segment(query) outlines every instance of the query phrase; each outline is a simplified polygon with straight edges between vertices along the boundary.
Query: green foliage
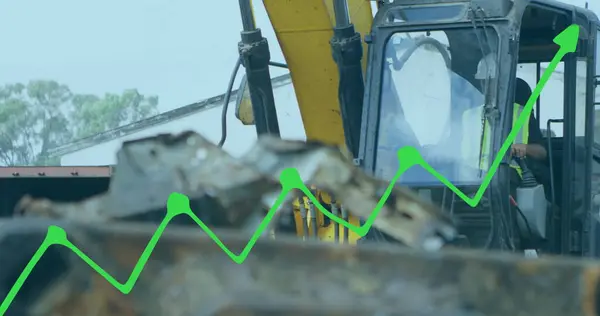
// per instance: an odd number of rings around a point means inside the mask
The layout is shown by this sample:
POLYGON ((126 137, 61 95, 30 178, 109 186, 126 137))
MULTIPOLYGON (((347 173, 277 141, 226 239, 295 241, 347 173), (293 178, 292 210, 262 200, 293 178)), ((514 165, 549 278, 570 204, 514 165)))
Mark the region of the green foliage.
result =
POLYGON ((108 93, 102 96, 73 93, 69 88, 54 81, 38 80, 23 84, 19 83, 0 86, 0 165, 9 166, 48 165, 58 165, 58 159, 54 157, 48 157, 47 152, 53 148, 66 143, 125 125, 148 117, 157 114, 158 97, 154 96, 148 97, 142 95, 135 89, 125 91, 121 94, 112 94, 108 93))

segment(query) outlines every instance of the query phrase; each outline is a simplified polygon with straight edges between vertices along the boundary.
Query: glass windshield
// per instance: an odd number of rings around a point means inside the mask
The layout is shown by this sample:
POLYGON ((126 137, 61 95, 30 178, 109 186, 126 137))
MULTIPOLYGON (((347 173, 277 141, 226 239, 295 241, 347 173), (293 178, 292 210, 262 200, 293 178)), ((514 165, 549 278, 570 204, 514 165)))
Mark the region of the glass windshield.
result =
MULTIPOLYGON (((386 46, 382 86, 379 137, 376 156, 376 175, 388 180, 394 177, 398 167, 397 152, 402 146, 416 147, 428 163, 455 185, 480 183, 489 162, 488 150, 481 148, 488 146, 490 137, 482 131, 490 129, 488 125, 484 125, 483 109, 486 101, 485 91, 496 91, 492 88, 496 83, 497 35, 491 28, 485 35, 483 29, 466 28, 441 31, 397 33, 390 37, 386 46)), ((400 179, 402 183, 415 186, 436 185, 441 183, 421 167, 417 166, 407 171, 400 179)))

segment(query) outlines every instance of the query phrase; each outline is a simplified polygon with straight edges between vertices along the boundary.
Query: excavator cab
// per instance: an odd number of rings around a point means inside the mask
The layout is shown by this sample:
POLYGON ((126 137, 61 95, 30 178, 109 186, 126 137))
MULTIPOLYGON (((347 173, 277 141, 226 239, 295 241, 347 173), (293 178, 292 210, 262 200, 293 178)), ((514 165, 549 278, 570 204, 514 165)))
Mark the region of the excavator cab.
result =
POLYGON ((369 46, 359 161, 361 167, 381 178, 393 180, 399 167, 397 151, 407 145, 416 148, 427 163, 468 197, 474 197, 488 175, 493 176, 479 203, 473 208, 422 166, 416 165, 402 174, 397 183, 413 188, 422 197, 445 209, 457 218, 465 242, 471 247, 520 251, 531 249, 541 252, 577 255, 595 255, 600 248, 594 241, 598 224, 597 185, 600 167, 599 142, 594 122, 596 98, 595 94, 600 67, 596 61, 600 36, 598 18, 589 10, 555 1, 535 0, 462 1, 458 0, 391 0, 383 2, 374 18, 372 32, 364 37, 369 46), (532 111, 540 126, 533 126, 546 132, 542 143, 547 152, 546 159, 535 161, 529 158, 520 160, 523 176, 516 184, 511 180, 516 170, 509 165, 516 163, 507 151, 496 171, 492 165, 518 117, 515 113, 515 89, 517 77, 526 81, 533 91, 559 50, 554 38, 572 24, 580 26, 576 52, 564 55, 546 83, 532 111))
MULTIPOLYGON (((413 188, 423 198, 443 208, 459 221, 462 234, 460 240, 469 247, 579 255, 595 255, 600 249, 595 240, 600 202, 596 187, 600 158, 594 120, 599 67, 596 67, 598 19, 590 10, 550 0, 379 0, 373 20, 357 13, 366 7, 356 0, 293 1, 281 7, 278 1, 264 0, 265 7, 287 60, 297 94, 308 140, 345 145, 357 165, 365 171, 388 181, 395 179, 398 171, 398 149, 409 146, 415 148, 431 169, 416 165, 403 172, 397 184, 413 188), (511 157, 508 147, 502 152, 498 166, 492 166, 523 108, 515 94, 518 78, 534 89, 560 49, 554 38, 572 24, 579 26, 576 52, 564 55, 544 85, 531 113, 539 143, 546 151, 545 158, 516 160, 511 157), (331 75, 337 65, 338 76, 308 77, 304 66, 309 63, 331 75), (323 42, 330 38, 332 60, 323 61, 323 42), (451 189, 432 174, 434 169, 458 190, 451 189), (332 84, 337 85, 338 105, 330 99, 332 84), (333 24, 332 32, 314 32, 333 24), (312 54, 299 53, 299 42, 312 54), (320 91, 307 91, 318 85, 311 80, 319 80, 320 91), (313 18, 307 27, 306 15, 313 18), (520 176, 512 166, 521 168, 520 176), (366 44, 367 54, 360 50, 366 44)), ((244 23, 240 52, 247 75, 251 110, 258 134, 280 135, 267 73, 269 62, 266 44, 252 20, 248 0, 240 0, 240 6, 244 23)), ((295 214, 296 234, 306 237, 307 231, 320 240, 390 240, 375 230, 362 238, 352 232, 339 234, 325 218, 310 211, 312 205, 305 199, 298 201, 295 214), (324 227, 317 230, 304 227, 311 217, 319 218, 311 226, 324 227)), ((512 143, 534 142, 530 128, 522 128, 512 143)), ((344 213, 326 196, 320 201, 341 218, 344 213)), ((360 220, 351 216, 346 220, 357 226, 360 220)))

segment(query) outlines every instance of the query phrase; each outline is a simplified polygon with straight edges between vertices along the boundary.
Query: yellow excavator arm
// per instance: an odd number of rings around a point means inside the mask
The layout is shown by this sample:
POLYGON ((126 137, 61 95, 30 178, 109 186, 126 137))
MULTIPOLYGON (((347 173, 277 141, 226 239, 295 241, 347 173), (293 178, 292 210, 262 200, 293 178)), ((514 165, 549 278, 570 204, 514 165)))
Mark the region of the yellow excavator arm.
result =
MULTIPOLYGON (((264 5, 289 69, 304 127, 307 140, 314 140, 343 147, 345 146, 344 132, 338 93, 340 79, 337 65, 332 57, 330 42, 335 24, 334 4, 332 0, 263 0, 264 5)), ((332 222, 326 223, 324 216, 311 205, 307 198, 295 202, 295 214, 297 234, 305 237, 318 235, 321 240, 344 241, 354 244, 360 236, 332 222), (313 222, 319 229, 315 233, 313 222)), ((354 25, 357 32, 363 35, 369 32, 373 17, 370 1, 361 0, 347 0, 350 19, 354 25)), ((331 198, 323 193, 319 193, 320 200, 331 209, 331 198)), ((358 218, 351 217, 346 219, 353 225, 359 225, 358 218)), ((340 210, 338 216, 343 217, 347 214, 337 206, 333 210, 340 210)), ((363 74, 366 70, 366 58, 363 58, 363 74)), ((363 52, 367 45, 363 43, 363 52)))
MULTIPOLYGON (((338 98, 339 75, 337 66, 333 59, 329 42, 333 35, 333 28, 335 24, 335 16, 333 10, 333 0, 263 0, 265 7, 288 66, 298 102, 307 140, 317 140, 329 144, 344 145, 344 134, 338 98)), ((369 32, 373 17, 370 2, 362 0, 348 0, 348 8, 351 19, 357 31, 363 35, 369 32)), ((363 70, 366 70, 366 57, 363 61, 363 70)))

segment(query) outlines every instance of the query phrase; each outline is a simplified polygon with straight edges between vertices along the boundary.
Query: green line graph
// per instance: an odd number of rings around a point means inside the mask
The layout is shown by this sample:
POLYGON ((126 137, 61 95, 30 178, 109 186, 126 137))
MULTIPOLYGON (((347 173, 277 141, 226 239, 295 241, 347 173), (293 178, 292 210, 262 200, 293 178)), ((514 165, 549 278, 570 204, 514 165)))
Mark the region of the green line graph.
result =
POLYGON ((236 254, 227 248, 223 243, 191 210, 188 198, 182 194, 172 193, 167 202, 167 213, 147 245, 126 282, 122 283, 117 280, 97 264, 69 240, 66 231, 57 226, 50 226, 44 240, 2 302, 0 306, 0 316, 4 315, 15 298, 24 283, 48 248, 54 245, 60 245, 69 249, 109 282, 114 287, 124 294, 130 293, 136 283, 160 238, 171 220, 175 217, 181 215, 186 215, 193 219, 202 230, 236 263, 242 264, 274 216, 276 211, 291 190, 300 189, 326 217, 361 236, 365 236, 373 224, 375 219, 390 195, 394 185, 405 171, 414 166, 419 165, 436 177, 469 205, 473 207, 478 204, 491 181, 501 162, 520 130, 528 119, 536 100, 560 61, 567 53, 575 52, 579 33, 579 26, 571 25, 558 35, 554 41, 560 48, 545 71, 509 135, 492 163, 488 172, 476 194, 472 197, 468 197, 426 162, 415 148, 409 147, 402 148, 398 151, 399 169, 372 213, 363 226, 355 226, 334 215, 322 206, 316 198, 304 184, 298 173, 295 169, 288 169, 281 172, 280 180, 282 187, 282 191, 254 234, 240 254, 236 254))

